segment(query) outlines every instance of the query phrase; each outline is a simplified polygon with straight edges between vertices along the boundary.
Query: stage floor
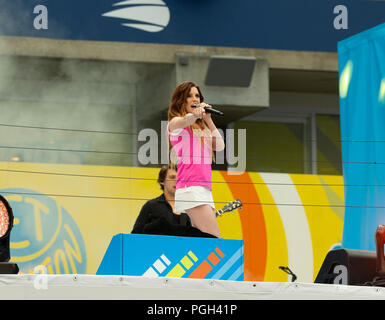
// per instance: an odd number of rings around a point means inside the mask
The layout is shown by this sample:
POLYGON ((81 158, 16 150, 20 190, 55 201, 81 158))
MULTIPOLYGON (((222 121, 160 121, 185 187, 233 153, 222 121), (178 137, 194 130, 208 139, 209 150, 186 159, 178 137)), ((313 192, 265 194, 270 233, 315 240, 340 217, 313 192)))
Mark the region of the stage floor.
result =
POLYGON ((379 287, 337 285, 304 283, 260 282, 172 278, 151 278, 131 276, 108 276, 79 274, 75 275, 44 275, 25 274, 21 275, 0 275, 0 300, 270 300, 342 300, 385 299, 385 288, 379 287))

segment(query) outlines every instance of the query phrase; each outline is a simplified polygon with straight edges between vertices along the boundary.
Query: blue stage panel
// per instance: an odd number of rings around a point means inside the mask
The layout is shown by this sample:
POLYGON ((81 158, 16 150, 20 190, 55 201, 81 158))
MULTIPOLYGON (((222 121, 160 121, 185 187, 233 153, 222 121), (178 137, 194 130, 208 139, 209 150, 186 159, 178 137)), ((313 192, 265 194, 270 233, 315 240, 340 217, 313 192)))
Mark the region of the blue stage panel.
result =
POLYGON ((155 277, 199 278, 229 280, 237 280, 242 281, 244 278, 244 259, 243 240, 236 240, 205 238, 185 237, 166 236, 135 234, 117 234, 112 239, 96 274, 101 275, 115 275, 119 274, 123 275, 155 277))

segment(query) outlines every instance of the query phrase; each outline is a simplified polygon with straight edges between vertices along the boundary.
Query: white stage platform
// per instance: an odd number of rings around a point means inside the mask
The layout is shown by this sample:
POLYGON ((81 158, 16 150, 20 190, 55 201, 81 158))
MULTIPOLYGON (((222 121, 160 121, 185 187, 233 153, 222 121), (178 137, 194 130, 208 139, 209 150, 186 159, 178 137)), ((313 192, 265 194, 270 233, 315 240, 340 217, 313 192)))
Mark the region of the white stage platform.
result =
POLYGON ((379 287, 338 285, 303 283, 253 282, 244 281, 212 280, 169 278, 152 278, 128 276, 106 276, 81 274, 77 275, 40 275, 25 274, 21 275, 0 275, 0 300, 353 300, 378 300, 385 299, 385 288, 379 287))

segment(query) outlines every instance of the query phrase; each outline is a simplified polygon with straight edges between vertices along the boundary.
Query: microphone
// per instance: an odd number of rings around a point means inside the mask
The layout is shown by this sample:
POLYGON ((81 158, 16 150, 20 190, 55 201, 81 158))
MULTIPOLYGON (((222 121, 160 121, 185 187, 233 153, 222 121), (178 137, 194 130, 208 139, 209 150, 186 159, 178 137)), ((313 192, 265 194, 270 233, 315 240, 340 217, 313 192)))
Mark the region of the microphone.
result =
MULTIPOLYGON (((218 115, 223 115, 225 114, 221 111, 211 108, 204 107, 205 111, 205 112, 218 115)), ((196 105, 191 107, 195 108, 199 108, 200 106, 200 104, 196 105)))

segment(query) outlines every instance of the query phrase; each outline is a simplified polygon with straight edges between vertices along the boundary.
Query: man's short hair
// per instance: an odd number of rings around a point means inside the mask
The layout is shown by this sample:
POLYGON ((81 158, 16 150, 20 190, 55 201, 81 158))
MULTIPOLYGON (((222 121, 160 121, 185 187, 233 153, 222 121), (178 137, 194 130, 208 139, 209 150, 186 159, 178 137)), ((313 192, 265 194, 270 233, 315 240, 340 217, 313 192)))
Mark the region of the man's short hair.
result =
POLYGON ((170 165, 163 165, 160 170, 159 172, 157 181, 160 185, 161 190, 164 190, 164 186, 160 183, 164 183, 165 179, 166 179, 167 173, 169 169, 172 169, 176 171, 176 166, 172 164, 168 164, 170 165))

